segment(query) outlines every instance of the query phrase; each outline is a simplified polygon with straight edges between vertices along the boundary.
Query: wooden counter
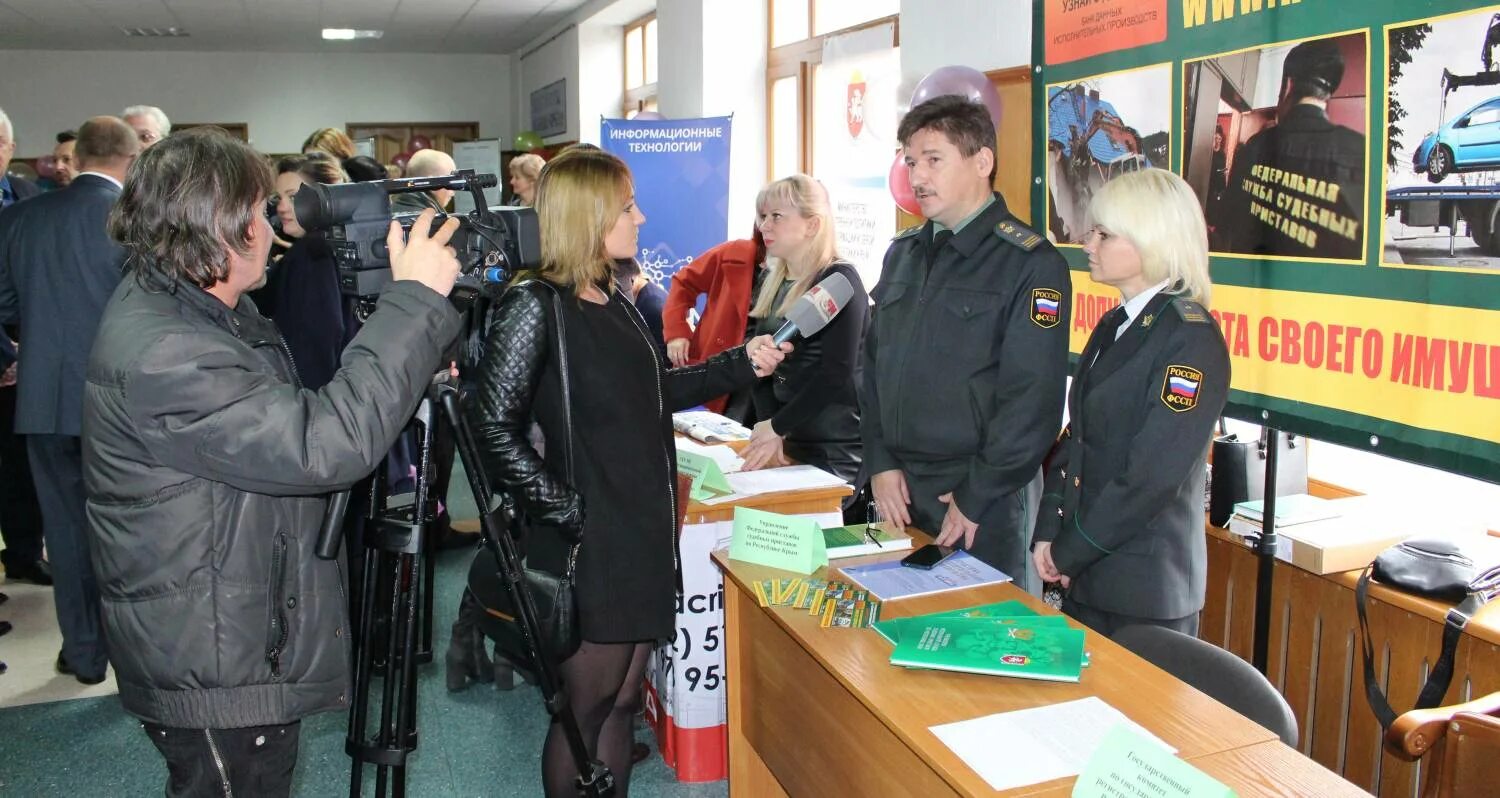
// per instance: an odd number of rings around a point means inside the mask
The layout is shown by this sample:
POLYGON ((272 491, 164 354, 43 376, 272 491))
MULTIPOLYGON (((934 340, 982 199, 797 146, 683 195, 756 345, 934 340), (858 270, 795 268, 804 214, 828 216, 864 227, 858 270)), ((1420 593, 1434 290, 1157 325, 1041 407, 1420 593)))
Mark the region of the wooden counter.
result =
MULTIPOLYGON (((1380 727, 1367 703, 1354 590, 1359 571, 1317 575, 1278 560, 1274 570, 1268 663, 1270 679, 1287 699, 1299 723, 1301 752, 1362 788, 1381 796, 1412 796, 1418 786, 1417 766, 1382 752, 1380 727)), ((1412 707, 1430 665, 1439 655, 1443 622, 1449 606, 1373 583, 1370 590, 1369 620, 1374 645, 1377 677, 1387 688, 1390 702, 1397 713, 1412 707)), ((1249 661, 1252 655, 1257 563, 1255 553, 1222 529, 1208 527, 1208 592, 1199 635, 1249 661)), ((1500 603, 1491 603, 1468 624, 1455 656, 1454 678, 1443 703, 1456 703, 1500 690, 1500 603)))
POLYGON ((851 485, 844 484, 835 486, 760 494, 720 504, 706 504, 696 501, 690 501, 685 512, 684 525, 690 525, 732 520, 734 508, 744 507, 787 515, 838 512, 843 500, 853 492, 851 485))
MULTIPOLYGON (((1098 635, 1087 637, 1091 663, 1078 684, 1037 681, 891 667, 890 645, 871 630, 822 629, 811 615, 784 607, 759 608, 749 587, 756 580, 786 576, 785 572, 735 561, 718 551, 713 557, 725 574, 731 796, 916 795, 993 795, 987 783, 929 730, 930 726, 1097 695, 1193 760, 1240 751, 1244 754, 1206 762, 1224 773, 1273 781, 1292 794, 1299 784, 1343 784, 1337 777, 1276 742, 1274 734, 1098 635), (1289 760, 1299 763, 1283 780, 1279 768, 1289 760)), ((1000 585, 885 603, 882 617, 901 617, 1017 598, 1040 612, 1053 612, 1013 585, 1000 585)), ((1068 789, 1071 778, 1014 790, 1017 795, 1068 789)), ((839 565, 889 559, 893 554, 837 561, 839 565)))

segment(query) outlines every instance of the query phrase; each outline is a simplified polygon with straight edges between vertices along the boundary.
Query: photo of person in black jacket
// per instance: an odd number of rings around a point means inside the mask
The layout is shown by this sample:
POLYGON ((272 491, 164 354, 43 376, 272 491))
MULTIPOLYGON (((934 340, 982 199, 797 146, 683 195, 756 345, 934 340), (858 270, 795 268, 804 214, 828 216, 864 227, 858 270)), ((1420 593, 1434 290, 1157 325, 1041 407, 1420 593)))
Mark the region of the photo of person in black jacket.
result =
POLYGON ((431 235, 432 211, 414 223, 408 240, 394 224, 387 237, 394 279, 363 329, 344 351, 339 370, 321 390, 300 389, 276 328, 245 294, 263 281, 273 232, 263 210, 274 180, 264 156, 215 128, 198 128, 174 135, 146 150, 131 167, 110 220, 110 234, 126 251, 126 273, 104 311, 88 367, 81 429, 87 509, 110 655, 125 710, 139 718, 169 767, 166 795, 289 795, 301 719, 317 712, 347 709, 350 698, 350 632, 339 564, 314 554, 328 493, 347 487, 373 470, 414 411, 460 323, 447 298, 459 266, 447 244, 458 223, 451 220, 431 235))
MULTIPOLYGON (((686 497, 678 496, 670 414, 769 375, 791 347, 776 348, 765 335, 694 366, 670 370, 640 314, 613 278, 613 259, 633 256, 644 215, 635 203, 632 176, 622 160, 595 148, 568 149, 542 169, 536 206, 541 236, 541 266, 506 290, 489 331, 475 396, 466 408, 489 479, 512 496, 534 530, 528 537, 528 565, 558 573, 575 562, 574 592, 583 644, 559 668, 589 754, 612 770, 619 794, 628 794, 634 715, 650 650, 673 633, 679 564, 678 527, 686 497), (545 438, 544 455, 529 440, 534 421, 545 438)), ((560 725, 553 723, 542 752, 542 774, 547 796, 575 796, 576 769, 560 725)))
POLYGON ((853 483, 857 480, 862 460, 858 393, 862 345, 869 317, 869 300, 856 267, 838 257, 833 215, 826 187, 807 175, 797 174, 772 182, 762 190, 757 201, 759 229, 765 241, 768 271, 750 313, 755 334, 773 334, 781 327, 790 308, 814 286, 833 273, 842 274, 854 289, 852 297, 822 331, 801 340, 798 349, 771 379, 756 384, 753 394, 757 419, 750 442, 742 452, 747 470, 785 465, 792 461, 814 465, 853 483))
POLYGON ((1213 430, 1226 401, 1230 382, 1230 357, 1217 321, 1206 310, 1210 297, 1207 233, 1200 205, 1186 181, 1165 170, 1151 169, 1115 178, 1093 198, 1090 215, 1096 222, 1083 241, 1092 279, 1120 290, 1122 303, 1099 320, 1080 356, 1068 399, 1069 421, 1048 463, 1032 554, 1040 577, 1068 588, 1062 610, 1104 636, 1132 623, 1158 625, 1193 635, 1205 600, 1206 542, 1203 534, 1205 465, 1213 430))

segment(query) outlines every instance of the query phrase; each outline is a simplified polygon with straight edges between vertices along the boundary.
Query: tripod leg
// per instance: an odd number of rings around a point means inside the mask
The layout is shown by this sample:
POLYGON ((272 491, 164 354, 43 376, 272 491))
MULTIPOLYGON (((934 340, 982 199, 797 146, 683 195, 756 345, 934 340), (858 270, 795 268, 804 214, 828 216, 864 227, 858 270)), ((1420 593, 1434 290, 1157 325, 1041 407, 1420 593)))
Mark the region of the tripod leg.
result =
POLYGON ((422 591, 421 611, 418 619, 421 632, 418 651, 418 661, 424 663, 432 662, 433 656, 433 632, 434 618, 433 585, 435 585, 435 560, 433 556, 435 545, 433 530, 434 521, 428 522, 424 529, 424 555, 421 570, 421 584, 425 587, 422 591))
MULTIPOLYGON (((420 603, 421 584, 418 578, 419 564, 415 556, 407 555, 402 557, 402 566, 408 587, 402 599, 402 620, 400 624, 402 643, 395 722, 392 735, 394 743, 409 751, 415 749, 417 741, 416 726, 416 681, 417 661, 416 654, 418 607, 420 603)), ((404 798, 406 769, 404 762, 393 769, 393 797, 404 798)), ((393 669, 389 678, 398 678, 398 674, 393 669)))
POLYGON ((346 740, 346 750, 352 757, 350 789, 350 798, 359 798, 362 789, 363 761, 357 752, 362 743, 367 718, 372 651, 370 650, 375 624, 375 594, 373 589, 379 568, 379 561, 386 553, 367 547, 363 552, 362 581, 364 588, 361 593, 359 619, 359 631, 352 642, 355 670, 355 683, 351 704, 349 729, 346 740))
POLYGON ((503 511, 492 511, 490 484, 471 432, 459 409, 457 392, 449 386, 438 386, 436 390, 445 416, 454 429, 454 438, 477 505, 480 509, 482 541, 500 565, 500 572, 513 597, 521 629, 534 654, 538 684, 549 712, 562 729, 579 774, 577 784, 581 793, 590 796, 607 796, 615 793, 612 773, 600 762, 590 757, 558 673, 558 664, 543 637, 535 606, 522 580, 521 558, 515 536, 516 516, 507 503, 503 511), (512 530, 503 528, 499 519, 502 513, 508 517, 512 530))

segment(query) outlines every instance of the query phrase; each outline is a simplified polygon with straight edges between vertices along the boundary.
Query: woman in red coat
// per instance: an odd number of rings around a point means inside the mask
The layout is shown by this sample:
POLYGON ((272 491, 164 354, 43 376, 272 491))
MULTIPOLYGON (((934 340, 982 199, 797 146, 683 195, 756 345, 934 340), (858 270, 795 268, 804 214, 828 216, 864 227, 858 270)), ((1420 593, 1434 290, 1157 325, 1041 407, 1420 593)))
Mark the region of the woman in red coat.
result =
MULTIPOLYGON (((764 243, 757 228, 752 239, 730 241, 710 249, 674 274, 662 315, 663 331, 669 358, 674 368, 699 363, 719 353, 744 343, 755 271, 765 259, 764 243), (695 307, 698 297, 704 294, 708 295, 704 310, 695 330, 688 325, 688 313, 695 307)), ((723 412, 727 397, 722 396, 705 403, 705 407, 716 412, 723 412)))

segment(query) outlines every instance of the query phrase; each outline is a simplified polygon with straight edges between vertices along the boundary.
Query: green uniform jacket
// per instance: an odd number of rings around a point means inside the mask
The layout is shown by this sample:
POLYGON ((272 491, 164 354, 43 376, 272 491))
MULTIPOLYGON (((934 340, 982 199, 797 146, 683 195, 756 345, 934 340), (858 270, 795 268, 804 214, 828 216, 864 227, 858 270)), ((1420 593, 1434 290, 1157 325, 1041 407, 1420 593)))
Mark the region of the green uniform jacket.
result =
POLYGON ((1071 577, 1070 599, 1098 610, 1143 618, 1176 619, 1195 613, 1203 607, 1206 573, 1204 485, 1206 456, 1216 422, 1225 404, 1230 382, 1230 359, 1218 323, 1196 302, 1162 293, 1152 298, 1127 330, 1095 360, 1103 331, 1098 327, 1082 353, 1069 398, 1070 423, 1047 467, 1045 489, 1034 539, 1052 542, 1052 558, 1060 573, 1071 577))
POLYGON ((1071 283, 1066 261, 1044 237, 1018 223, 997 193, 995 201, 937 252, 930 270, 926 264, 933 235, 932 222, 899 233, 887 251, 879 284, 871 294, 876 304, 864 350, 862 418, 866 472, 871 475, 917 462, 928 465, 947 463, 965 474, 953 492, 959 509, 970 521, 985 518, 997 501, 1017 493, 1034 478, 1060 426, 1068 371, 1067 349, 1071 283))

